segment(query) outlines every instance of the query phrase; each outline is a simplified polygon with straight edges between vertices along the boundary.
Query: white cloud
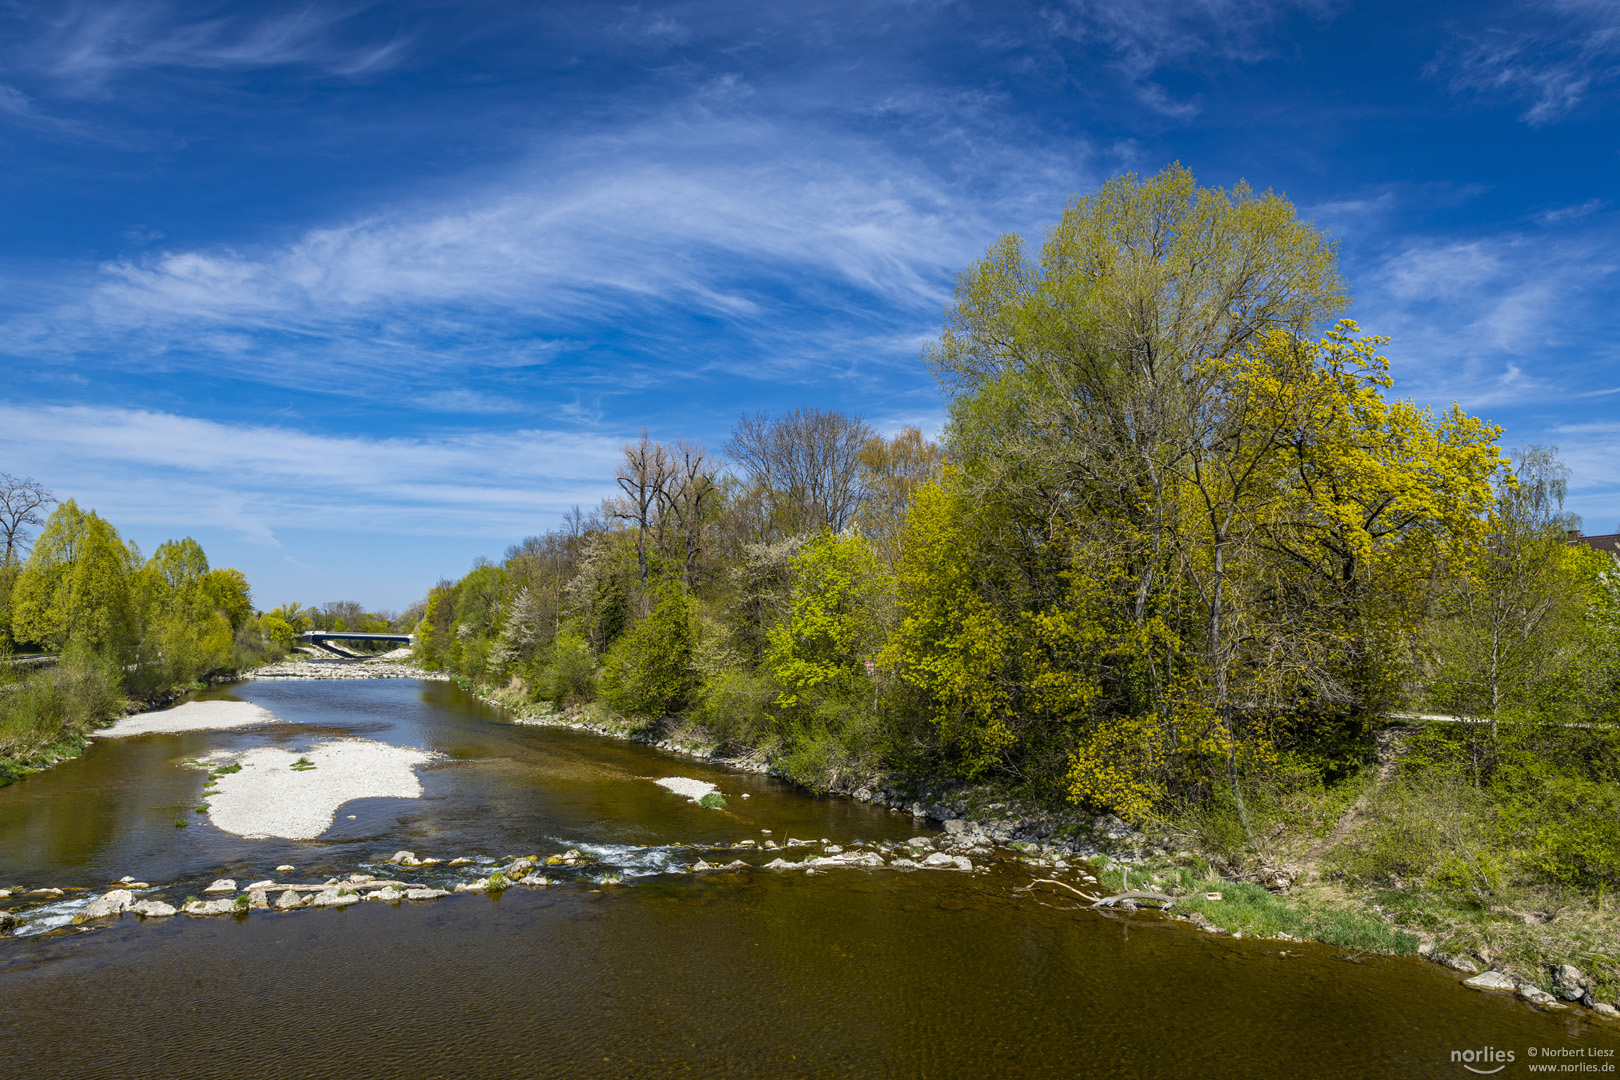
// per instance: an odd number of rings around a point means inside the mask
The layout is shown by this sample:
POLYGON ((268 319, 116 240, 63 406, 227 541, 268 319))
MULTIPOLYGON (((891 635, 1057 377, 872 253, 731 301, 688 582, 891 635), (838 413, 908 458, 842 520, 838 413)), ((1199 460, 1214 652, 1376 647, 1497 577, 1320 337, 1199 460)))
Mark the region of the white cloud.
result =
POLYGON ((552 430, 458 433, 439 436, 372 438, 321 435, 284 427, 234 425, 167 413, 106 407, 30 407, 0 404, 0 456, 41 477, 72 478, 52 483, 62 498, 79 498, 116 522, 184 528, 214 526, 260 543, 277 544, 276 529, 287 526, 439 536, 518 535, 575 503, 591 506, 613 491, 613 475, 622 439, 552 430))
POLYGON ((1392 337, 1392 355, 1403 359, 1397 368, 1404 392, 1445 404, 1457 399, 1473 409, 1566 400, 1586 390, 1612 353, 1607 325, 1620 259, 1615 257, 1613 222, 1571 237, 1509 232, 1461 241, 1416 240, 1396 250, 1362 278, 1356 313, 1366 329, 1392 337))
MULTIPOLYGON (((774 344, 754 351, 768 368, 773 352, 814 348, 817 329, 788 336, 781 313, 806 307, 891 334, 896 319, 935 318, 948 299, 952 275, 1002 228, 983 219, 984 202, 958 200, 927 169, 861 139, 824 136, 808 141, 766 124, 685 113, 625 132, 551 145, 541 158, 452 202, 395 206, 359 220, 317 228, 285 246, 170 250, 106 264, 88 289, 71 300, 0 325, 0 350, 40 357, 98 354, 112 363, 214 364, 223 356, 248 377, 294 381, 313 370, 372 369, 429 372, 451 365, 535 365, 554 359, 562 339, 607 324, 656 335, 658 310, 707 318, 774 344)), ((1033 184, 1051 190, 1045 214, 1080 181, 1073 163, 1059 182, 1051 160, 1042 159, 1033 184)), ((1020 180, 1002 186, 1022 208, 1020 180)), ((1026 176, 1007 158, 1005 176, 1026 176)))

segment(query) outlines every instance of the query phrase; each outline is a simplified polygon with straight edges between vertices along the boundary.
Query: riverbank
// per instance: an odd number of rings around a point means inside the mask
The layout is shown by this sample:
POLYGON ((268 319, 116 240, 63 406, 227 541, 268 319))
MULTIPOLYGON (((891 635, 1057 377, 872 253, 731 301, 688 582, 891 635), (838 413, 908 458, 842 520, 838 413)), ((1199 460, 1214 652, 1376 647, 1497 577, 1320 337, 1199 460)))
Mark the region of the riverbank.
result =
MULTIPOLYGON (((1199 851, 1192 835, 1150 834, 1113 816, 1051 811, 995 789, 906 777, 888 777, 853 790, 828 793, 880 805, 940 824, 949 833, 1012 847, 1037 879, 1070 860, 1083 860, 1098 890, 1068 898, 1075 903, 1138 889, 1159 892, 1173 899, 1166 913, 1208 933, 1330 944, 1354 955, 1420 956, 1469 977, 1494 972, 1495 976, 1471 983, 1477 990, 1515 992, 1538 1007, 1553 1010, 1577 1004, 1609 1018, 1620 1017, 1620 921, 1602 907, 1567 896, 1556 902, 1557 912, 1492 911, 1436 901, 1416 891, 1355 889, 1332 872, 1329 858, 1336 844, 1351 843, 1357 818, 1367 810, 1364 799, 1286 841, 1277 842, 1240 877, 1219 870, 1231 866, 1230 854, 1199 851)), ((470 687, 482 699, 507 711, 518 723, 561 727, 642 743, 697 760, 794 780, 774 766, 764 750, 726 757, 713 746, 615 715, 599 703, 559 712, 533 702, 514 688, 470 687)))

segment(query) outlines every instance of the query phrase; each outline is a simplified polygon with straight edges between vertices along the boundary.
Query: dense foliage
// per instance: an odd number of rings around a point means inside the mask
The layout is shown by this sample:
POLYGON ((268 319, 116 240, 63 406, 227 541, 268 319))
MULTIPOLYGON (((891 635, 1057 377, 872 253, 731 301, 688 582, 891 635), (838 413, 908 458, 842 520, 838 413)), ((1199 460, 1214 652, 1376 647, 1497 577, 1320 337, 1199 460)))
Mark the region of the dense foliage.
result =
MULTIPOLYGON (((1417 743, 1405 772, 1449 810, 1435 819, 1474 838, 1520 871, 1588 884, 1612 880, 1620 859, 1611 811, 1563 827, 1572 808, 1616 806, 1611 734, 1620 694, 1614 561, 1567 541, 1556 458, 1538 447, 1504 457, 1496 429, 1456 407, 1437 413, 1393 397, 1386 343, 1350 322, 1332 245, 1272 193, 1200 189, 1182 168, 1147 179, 1124 176, 1071 203, 1037 252, 1009 235, 960 276, 942 335, 926 354, 951 404, 942 447, 912 428, 887 439, 856 418, 810 410, 742 417, 721 462, 690 442, 627 444, 617 481, 623 495, 431 591, 417 633, 423 661, 566 708, 609 709, 649 725, 681 725, 726 746, 766 752, 813 787, 854 787, 887 770, 946 774, 1136 818, 1199 821, 1211 845, 1250 846, 1297 794, 1354 782, 1374 756, 1374 735, 1402 711, 1437 711, 1473 722, 1437 725, 1417 743)), ((1490 880, 1490 872, 1466 844, 1432 860, 1437 881, 1490 880)), ((1373 852, 1355 873, 1414 873, 1384 867, 1373 852)), ((1430 850, 1396 836, 1390 851, 1430 850)))
POLYGON ((22 533, 18 532, 0 571, 0 652, 61 654, 56 665, 34 675, 29 666, 0 662, 0 758, 24 760, 73 741, 123 708, 127 698, 151 700, 217 673, 240 669, 286 647, 273 626, 254 616, 247 580, 235 569, 212 569, 201 547, 192 539, 165 542, 148 560, 106 520, 68 500, 51 512, 26 559, 20 559, 22 533))

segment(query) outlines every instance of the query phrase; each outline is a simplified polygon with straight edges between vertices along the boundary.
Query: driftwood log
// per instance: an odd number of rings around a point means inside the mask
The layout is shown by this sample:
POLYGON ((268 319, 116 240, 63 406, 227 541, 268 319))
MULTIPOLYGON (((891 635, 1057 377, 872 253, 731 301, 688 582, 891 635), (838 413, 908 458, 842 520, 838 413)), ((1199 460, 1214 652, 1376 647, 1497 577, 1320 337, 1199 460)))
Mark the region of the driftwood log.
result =
POLYGON ((1142 891, 1129 891, 1106 897, 1097 897, 1083 892, 1063 882, 1052 879, 1036 879, 1018 891, 1032 891, 1037 884, 1048 884, 1060 887, 1087 901, 1092 908, 1111 907, 1120 902, 1128 900, 1135 902, 1144 900, 1155 901, 1167 906, 1175 902, 1175 898, 1162 893, 1142 891))

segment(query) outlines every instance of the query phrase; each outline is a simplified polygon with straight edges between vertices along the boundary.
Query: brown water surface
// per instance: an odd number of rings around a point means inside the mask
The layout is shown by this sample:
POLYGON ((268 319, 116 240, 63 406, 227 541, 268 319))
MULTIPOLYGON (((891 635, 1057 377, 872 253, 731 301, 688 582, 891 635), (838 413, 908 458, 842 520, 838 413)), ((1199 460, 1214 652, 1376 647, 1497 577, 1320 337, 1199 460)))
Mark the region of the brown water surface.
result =
MULTIPOLYGON (((552 888, 456 896, 428 904, 383 904, 210 919, 122 920, 88 935, 63 930, 0 941, 0 1076, 432 1077, 436 1076, 985 1077, 1464 1077, 1451 1052, 1492 1046, 1516 1054, 1501 1076, 1529 1076, 1530 1047, 1620 1052, 1620 1033, 1577 1012, 1545 1015, 1515 999, 1465 990, 1449 972, 1417 961, 1346 957, 1327 947, 1212 937, 1146 913, 1122 919, 1043 906, 1013 890, 1031 875, 1009 862, 984 873, 841 869, 811 876, 762 871, 704 877, 684 870, 702 852, 682 845, 797 836, 843 843, 901 839, 925 830, 909 817, 842 800, 814 799, 770 779, 707 768, 650 749, 557 730, 518 726, 446 683, 383 682, 248 683, 229 690, 290 721, 257 729, 99 741, 83 758, 0 791, 0 881, 102 889, 124 873, 155 883, 171 901, 218 875, 250 880, 291 861, 304 881, 355 869, 401 847, 444 858, 587 849, 600 860, 552 888), (247 840, 212 829, 203 815, 177 830, 176 809, 196 804, 204 777, 177 763, 218 749, 274 744, 297 750, 331 735, 355 735, 442 752, 444 761, 423 771, 424 799, 368 799, 343 807, 330 833, 311 841, 247 840), (726 811, 703 810, 649 782, 671 774, 711 780, 728 796, 726 811), (626 887, 600 886, 607 873, 624 875, 626 887)), ((444 884, 479 872, 471 867, 430 871, 444 884)), ((1612 1074, 1616 1056, 1583 1059, 1612 1074)))

